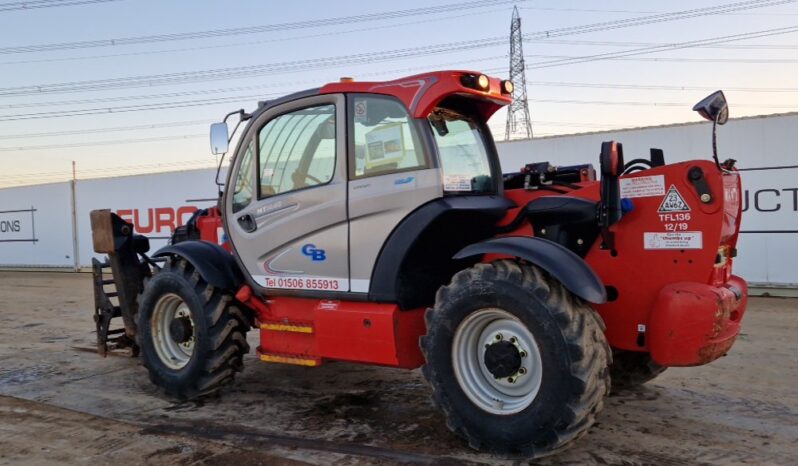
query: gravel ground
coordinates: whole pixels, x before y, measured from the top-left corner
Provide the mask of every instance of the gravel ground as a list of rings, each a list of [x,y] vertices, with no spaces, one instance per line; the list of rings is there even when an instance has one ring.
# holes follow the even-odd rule
[[[93,353],[92,291],[90,274],[22,272],[0,272],[0,464],[175,464],[179,465],[334,464],[519,464],[504,458],[476,453],[447,431],[441,415],[428,404],[428,390],[418,372],[336,363],[314,369],[261,363],[250,355],[244,373],[220,397],[197,403],[181,403],[165,398],[150,383],[138,360],[119,355],[102,358]],[[582,464],[625,465],[648,464],[794,464],[798,453],[798,358],[794,341],[798,333],[798,299],[757,298],[751,300],[740,338],[729,355],[705,367],[671,369],[643,388],[611,397],[597,424],[570,449],[532,464]],[[253,348],[257,335],[249,334]]]

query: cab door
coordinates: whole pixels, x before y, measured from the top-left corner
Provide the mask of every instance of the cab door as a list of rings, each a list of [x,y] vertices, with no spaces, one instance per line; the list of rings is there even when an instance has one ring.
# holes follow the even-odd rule
[[[366,293],[370,291],[374,267],[386,241],[399,223],[420,206],[443,195],[440,171],[435,167],[430,155],[431,151],[422,136],[422,126],[428,122],[413,120],[402,103],[392,97],[361,94],[350,94],[349,99],[349,133],[350,137],[349,168],[350,176],[349,191],[350,241],[350,279],[352,292]]]
[[[244,136],[240,152],[233,165],[232,192],[225,196],[225,221],[226,229],[239,260],[252,282],[272,293],[278,290],[295,290],[339,292],[349,292],[346,147],[344,99],[342,95],[324,95],[303,98],[274,107],[258,116]]]

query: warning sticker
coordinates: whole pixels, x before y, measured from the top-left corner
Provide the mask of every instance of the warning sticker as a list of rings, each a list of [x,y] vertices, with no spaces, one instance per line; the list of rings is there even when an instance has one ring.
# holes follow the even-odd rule
[[[659,207],[658,212],[662,213],[665,212],[689,212],[691,209],[674,185],[671,185],[668,191]]]
[[[660,196],[665,194],[664,179],[664,175],[653,175],[651,176],[644,176],[629,178],[622,178],[619,180],[621,197],[630,198],[648,197],[655,196]]]
[[[367,102],[363,100],[357,100],[354,106],[354,122],[362,122],[367,121]]]
[[[703,245],[702,242],[702,232],[691,232],[686,231],[682,232],[644,232],[644,249],[701,249]]]

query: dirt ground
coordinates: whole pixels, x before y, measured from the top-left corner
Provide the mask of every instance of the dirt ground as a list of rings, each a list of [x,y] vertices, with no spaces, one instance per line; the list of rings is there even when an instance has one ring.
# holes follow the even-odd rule
[[[447,430],[440,414],[427,402],[428,390],[418,372],[336,363],[314,369],[261,363],[250,355],[245,371],[221,397],[198,403],[179,403],[165,398],[152,386],[138,360],[118,355],[102,358],[93,353],[92,291],[90,274],[0,272],[0,465],[81,464],[269,465],[310,464],[526,464],[473,451]],[[730,354],[706,367],[670,369],[644,388],[611,397],[597,424],[569,450],[531,464],[673,465],[694,464],[795,464],[798,453],[798,359],[795,342],[798,335],[798,299],[752,298],[741,336]]]

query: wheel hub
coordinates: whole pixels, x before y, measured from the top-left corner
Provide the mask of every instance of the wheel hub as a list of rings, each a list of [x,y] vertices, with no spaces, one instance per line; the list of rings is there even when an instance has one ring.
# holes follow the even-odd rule
[[[532,333],[520,319],[507,311],[497,308],[484,308],[471,313],[456,327],[452,345],[452,360],[455,376],[465,395],[481,409],[491,414],[508,415],[522,411],[535,399],[541,386],[543,369],[540,350]]]
[[[193,335],[193,325],[190,318],[186,316],[173,319],[170,323],[169,328],[170,335],[174,342],[181,344],[189,341]]]
[[[505,378],[516,374],[522,366],[522,358],[519,350],[513,343],[505,340],[490,344],[486,349],[484,355],[485,366],[492,375],[497,379]]]
[[[172,370],[179,370],[186,366],[193,356],[196,336],[193,316],[191,310],[181,297],[173,293],[167,293],[159,298],[153,308],[150,323],[153,347],[162,363]]]

